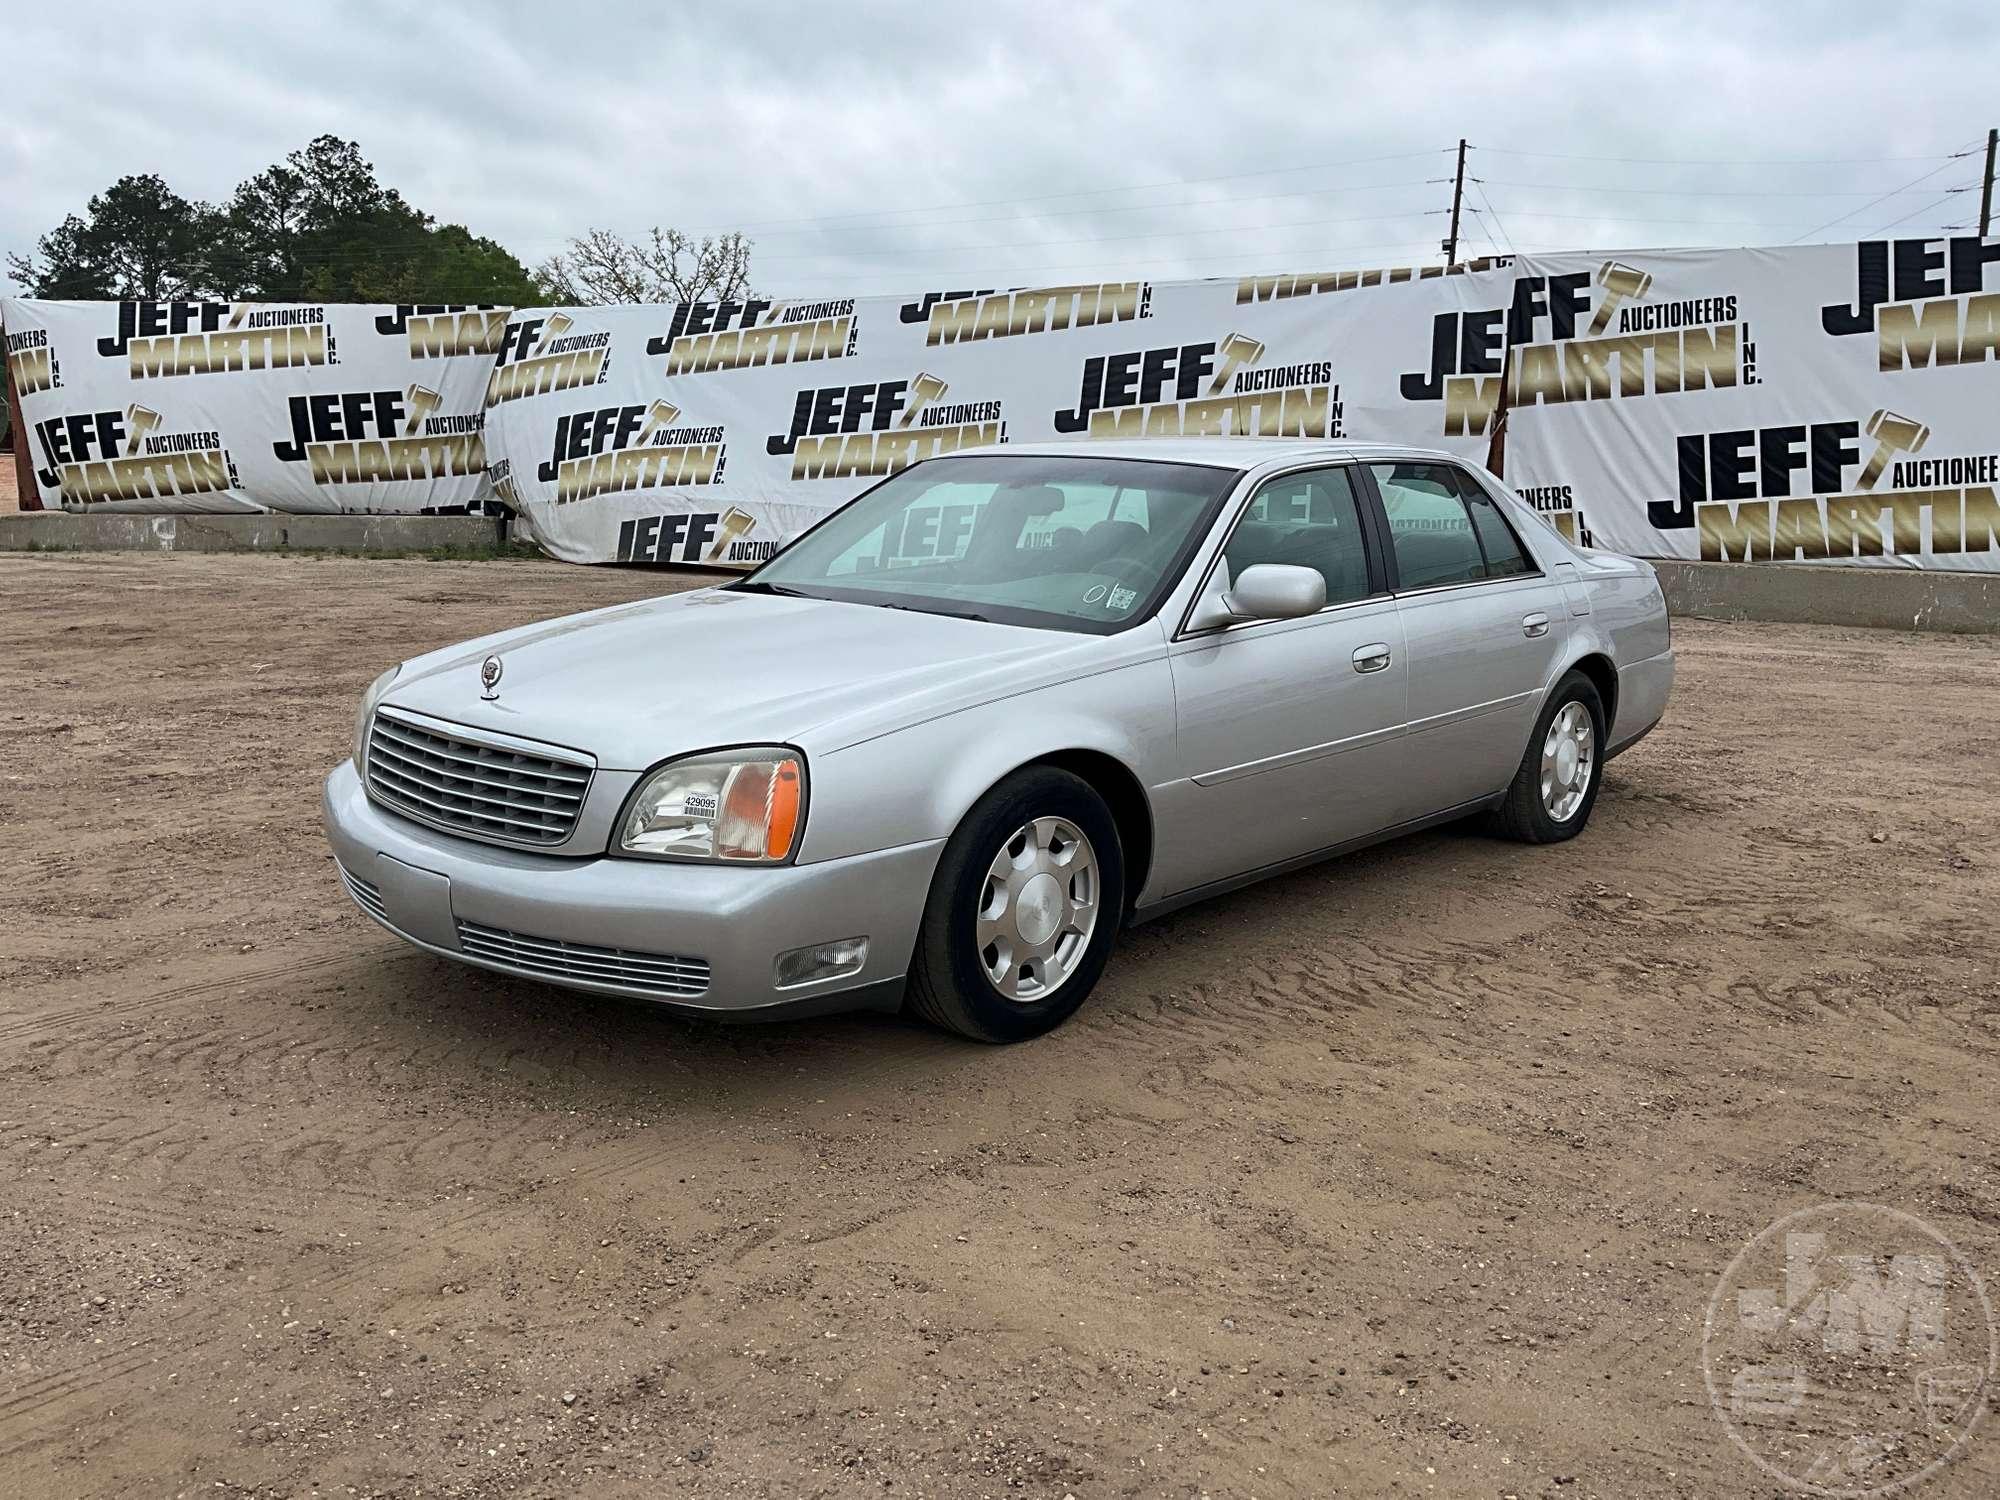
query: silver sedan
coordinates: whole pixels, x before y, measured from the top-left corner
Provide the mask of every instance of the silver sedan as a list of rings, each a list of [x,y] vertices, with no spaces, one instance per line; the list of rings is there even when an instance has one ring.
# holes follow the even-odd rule
[[[901,1005],[971,1038],[1009,1042],[1045,1032],[1077,1009],[1099,979],[1121,925],[1400,833],[1473,814],[1528,844],[1565,841],[1585,827],[1607,762],[1661,719],[1674,674],[1666,606],[1648,563],[1573,546],[1483,470],[1438,453],[1346,443],[1193,439],[1001,447],[930,459],[888,477],[742,580],[514,630],[429,654],[382,674],[360,704],[354,755],[325,784],[325,820],[346,889],[367,915],[410,942],[457,960],[576,988],[746,1018]]]

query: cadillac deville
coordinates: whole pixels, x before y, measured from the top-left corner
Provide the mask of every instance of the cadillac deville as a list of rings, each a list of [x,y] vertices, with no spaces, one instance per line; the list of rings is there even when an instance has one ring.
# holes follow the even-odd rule
[[[354,753],[325,783],[325,820],[345,889],[369,917],[413,944],[472,965],[589,991],[744,1018],[903,1006],[969,1037],[1000,1043],[1042,1034],[1073,1013],[1100,979],[1120,926],[1394,835],[1470,815],[1529,845],[1563,842],[1586,827],[1607,763],[1660,720],[1674,676],[1666,604],[1648,563],[1572,545],[1483,470],[1434,452],[1333,442],[1193,439],[1007,446],[921,461],[863,493],[744,579],[493,634],[385,671],[359,704]]]

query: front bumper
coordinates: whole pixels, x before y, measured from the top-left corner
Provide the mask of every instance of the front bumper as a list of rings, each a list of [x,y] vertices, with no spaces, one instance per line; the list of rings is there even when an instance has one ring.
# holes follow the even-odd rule
[[[897,1004],[942,841],[934,841],[806,865],[739,867],[614,858],[559,858],[454,838],[388,813],[369,800],[351,760],[329,775],[322,795],[325,827],[349,894],[371,919],[418,947],[482,967],[579,990],[643,999],[680,1010],[750,1019]],[[778,988],[773,961],[783,951],[859,936],[868,938],[867,960],[857,973]]]

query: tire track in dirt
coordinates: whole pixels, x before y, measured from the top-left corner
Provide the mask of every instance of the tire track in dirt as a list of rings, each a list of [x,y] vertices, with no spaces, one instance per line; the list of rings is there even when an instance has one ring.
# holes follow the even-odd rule
[[[403,1272],[392,1295],[466,1276],[456,1248],[478,1230],[551,1190],[607,1189],[641,1180],[670,1165],[702,1161],[700,1140],[682,1137],[583,1152],[584,1165],[564,1172],[553,1163],[544,1177],[497,1193],[485,1193],[477,1204],[426,1221],[418,1234],[382,1236],[391,1243],[348,1253],[331,1274],[315,1275],[302,1271],[287,1280],[260,1283],[260,1296],[303,1304],[309,1295],[323,1305],[339,1304],[349,1318],[381,1302],[366,1296],[370,1283],[392,1267]],[[177,1369],[185,1375],[201,1360],[219,1358],[232,1329],[200,1326],[213,1320],[207,1307],[190,1306],[163,1317],[143,1338],[0,1394],[0,1459],[13,1457],[65,1435],[53,1414],[81,1402],[102,1406],[105,1392],[157,1362],[158,1354],[138,1354],[134,1350],[172,1350]],[[713,1246],[714,1258],[735,1260],[773,1242],[776,1232],[761,1224],[747,1226],[725,1245]],[[935,1181],[935,1164],[926,1162],[911,1173],[904,1186],[913,1189]],[[921,1194],[904,1193],[904,1208],[879,1214],[876,1221],[921,1208]]]
[[[273,1190],[378,1213],[406,1214],[422,1202],[411,1181],[513,1181],[522,1171],[544,1166],[557,1131],[547,1118],[530,1114],[463,1122],[435,1114],[373,1123],[365,1132],[324,1116],[278,1117],[251,1142],[206,1139],[210,1126],[174,1120],[180,1107],[170,1100],[121,1113],[134,1126],[114,1153],[97,1149],[118,1129],[99,1116],[75,1116],[72,1129],[47,1112],[0,1142],[0,1160],[22,1171],[89,1159],[96,1177],[146,1171],[163,1184],[184,1173],[200,1183],[206,1214],[194,1221],[163,1213],[154,1226],[193,1234],[204,1240],[246,1237],[268,1223],[302,1225],[315,1215],[312,1208],[287,1209]],[[66,1074],[98,1092],[110,1076],[158,1084],[165,1059],[174,1077],[200,1071],[224,1078],[244,1097],[311,1075],[302,1058],[339,1056],[348,1084],[357,1061],[365,1075],[382,1076],[407,1063],[433,1077],[519,1053],[520,1037],[504,1024],[469,1042],[466,1028],[437,1027],[418,1044],[394,1044],[354,1007],[339,1013],[350,1029],[307,1038],[287,1037],[277,1022],[246,1030],[242,1019],[223,1015],[199,1032],[161,1044],[150,1034],[64,1038]],[[925,1031],[870,1028],[840,1047],[812,1046],[813,1065],[840,1075],[839,1090],[872,1097],[886,1087],[920,1087],[937,1061],[965,1062],[963,1045]],[[689,1023],[630,1011],[609,1013],[630,1029],[690,1030]],[[472,1230],[513,1200],[511,1194],[446,1227]],[[750,1052],[761,1062],[801,1051],[799,1044],[758,1043]],[[154,1001],[190,1003],[205,997],[211,987],[184,987]],[[673,1146],[626,1164],[639,1170],[672,1154]],[[476,1007],[486,983],[474,976],[472,1001],[459,1004],[460,1015]],[[253,988],[239,975],[228,983],[239,995]],[[602,1082],[581,1066],[571,1082]],[[48,1102],[58,1111],[75,1108],[59,1094]],[[263,971],[268,983],[291,972]],[[603,1170],[624,1170],[614,1157]]]
[[[609,1149],[570,1148],[567,1157],[585,1164],[565,1171],[562,1156],[541,1164],[538,1176],[483,1195],[478,1203],[426,1221],[418,1233],[389,1233],[372,1249],[347,1253],[330,1275],[301,1272],[287,1281],[265,1283],[265,1296],[312,1294],[326,1303],[361,1294],[388,1268],[399,1268],[406,1286],[424,1286],[452,1269],[454,1247],[550,1190],[578,1191],[626,1185],[701,1159],[699,1140],[671,1137]],[[225,1239],[247,1244],[274,1220],[302,1227],[307,1217],[278,1208],[248,1179],[232,1192],[228,1186],[206,1181],[203,1210],[198,1216],[122,1202],[99,1194],[84,1211],[109,1228],[125,1222],[151,1232],[166,1227],[212,1242]],[[0,1397],[0,1457],[12,1456],[57,1435],[35,1432],[53,1408],[100,1398],[102,1391],[152,1363],[150,1359],[131,1360],[115,1350]],[[906,1031],[899,1045],[882,1046],[882,1035],[848,1048],[854,1067],[842,1071],[842,1086],[871,1094],[879,1083],[903,1078],[935,1058],[964,1059],[964,1045],[928,1032]],[[209,1316],[205,1308],[191,1307],[165,1317],[148,1337],[149,1347],[171,1343],[181,1368],[228,1337],[226,1329],[199,1330]],[[495,1154],[511,1162],[519,1159],[502,1142]],[[912,1180],[912,1186],[929,1177],[934,1168],[927,1164]],[[818,1046],[812,1053],[824,1067],[827,1049]],[[256,1198],[256,1208],[231,1198]],[[336,1190],[329,1200],[353,1196]]]
[[[359,966],[407,951],[399,945],[380,944],[360,953],[347,951],[293,961],[207,980],[196,981],[133,999],[74,1006],[67,1009],[0,1022],[0,1044],[91,1020],[106,1020],[166,1008],[179,1003],[212,996],[237,987],[328,970]]]

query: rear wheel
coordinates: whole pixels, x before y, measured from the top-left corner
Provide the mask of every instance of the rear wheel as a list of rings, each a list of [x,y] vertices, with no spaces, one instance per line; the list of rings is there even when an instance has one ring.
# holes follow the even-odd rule
[[[980,799],[945,846],[928,900],[908,985],[909,1006],[934,1024],[987,1043],[1017,1041],[1044,1033],[1072,1015],[1098,981],[1123,914],[1122,850],[1110,811],[1086,781],[1053,767],[1036,766],[1013,774]]]
[[[1570,839],[1582,830],[1593,807],[1601,779],[1606,727],[1602,700],[1594,684],[1581,672],[1570,672],[1558,684],[1545,706],[1504,801],[1489,817],[1495,832],[1526,842],[1549,843]]]

